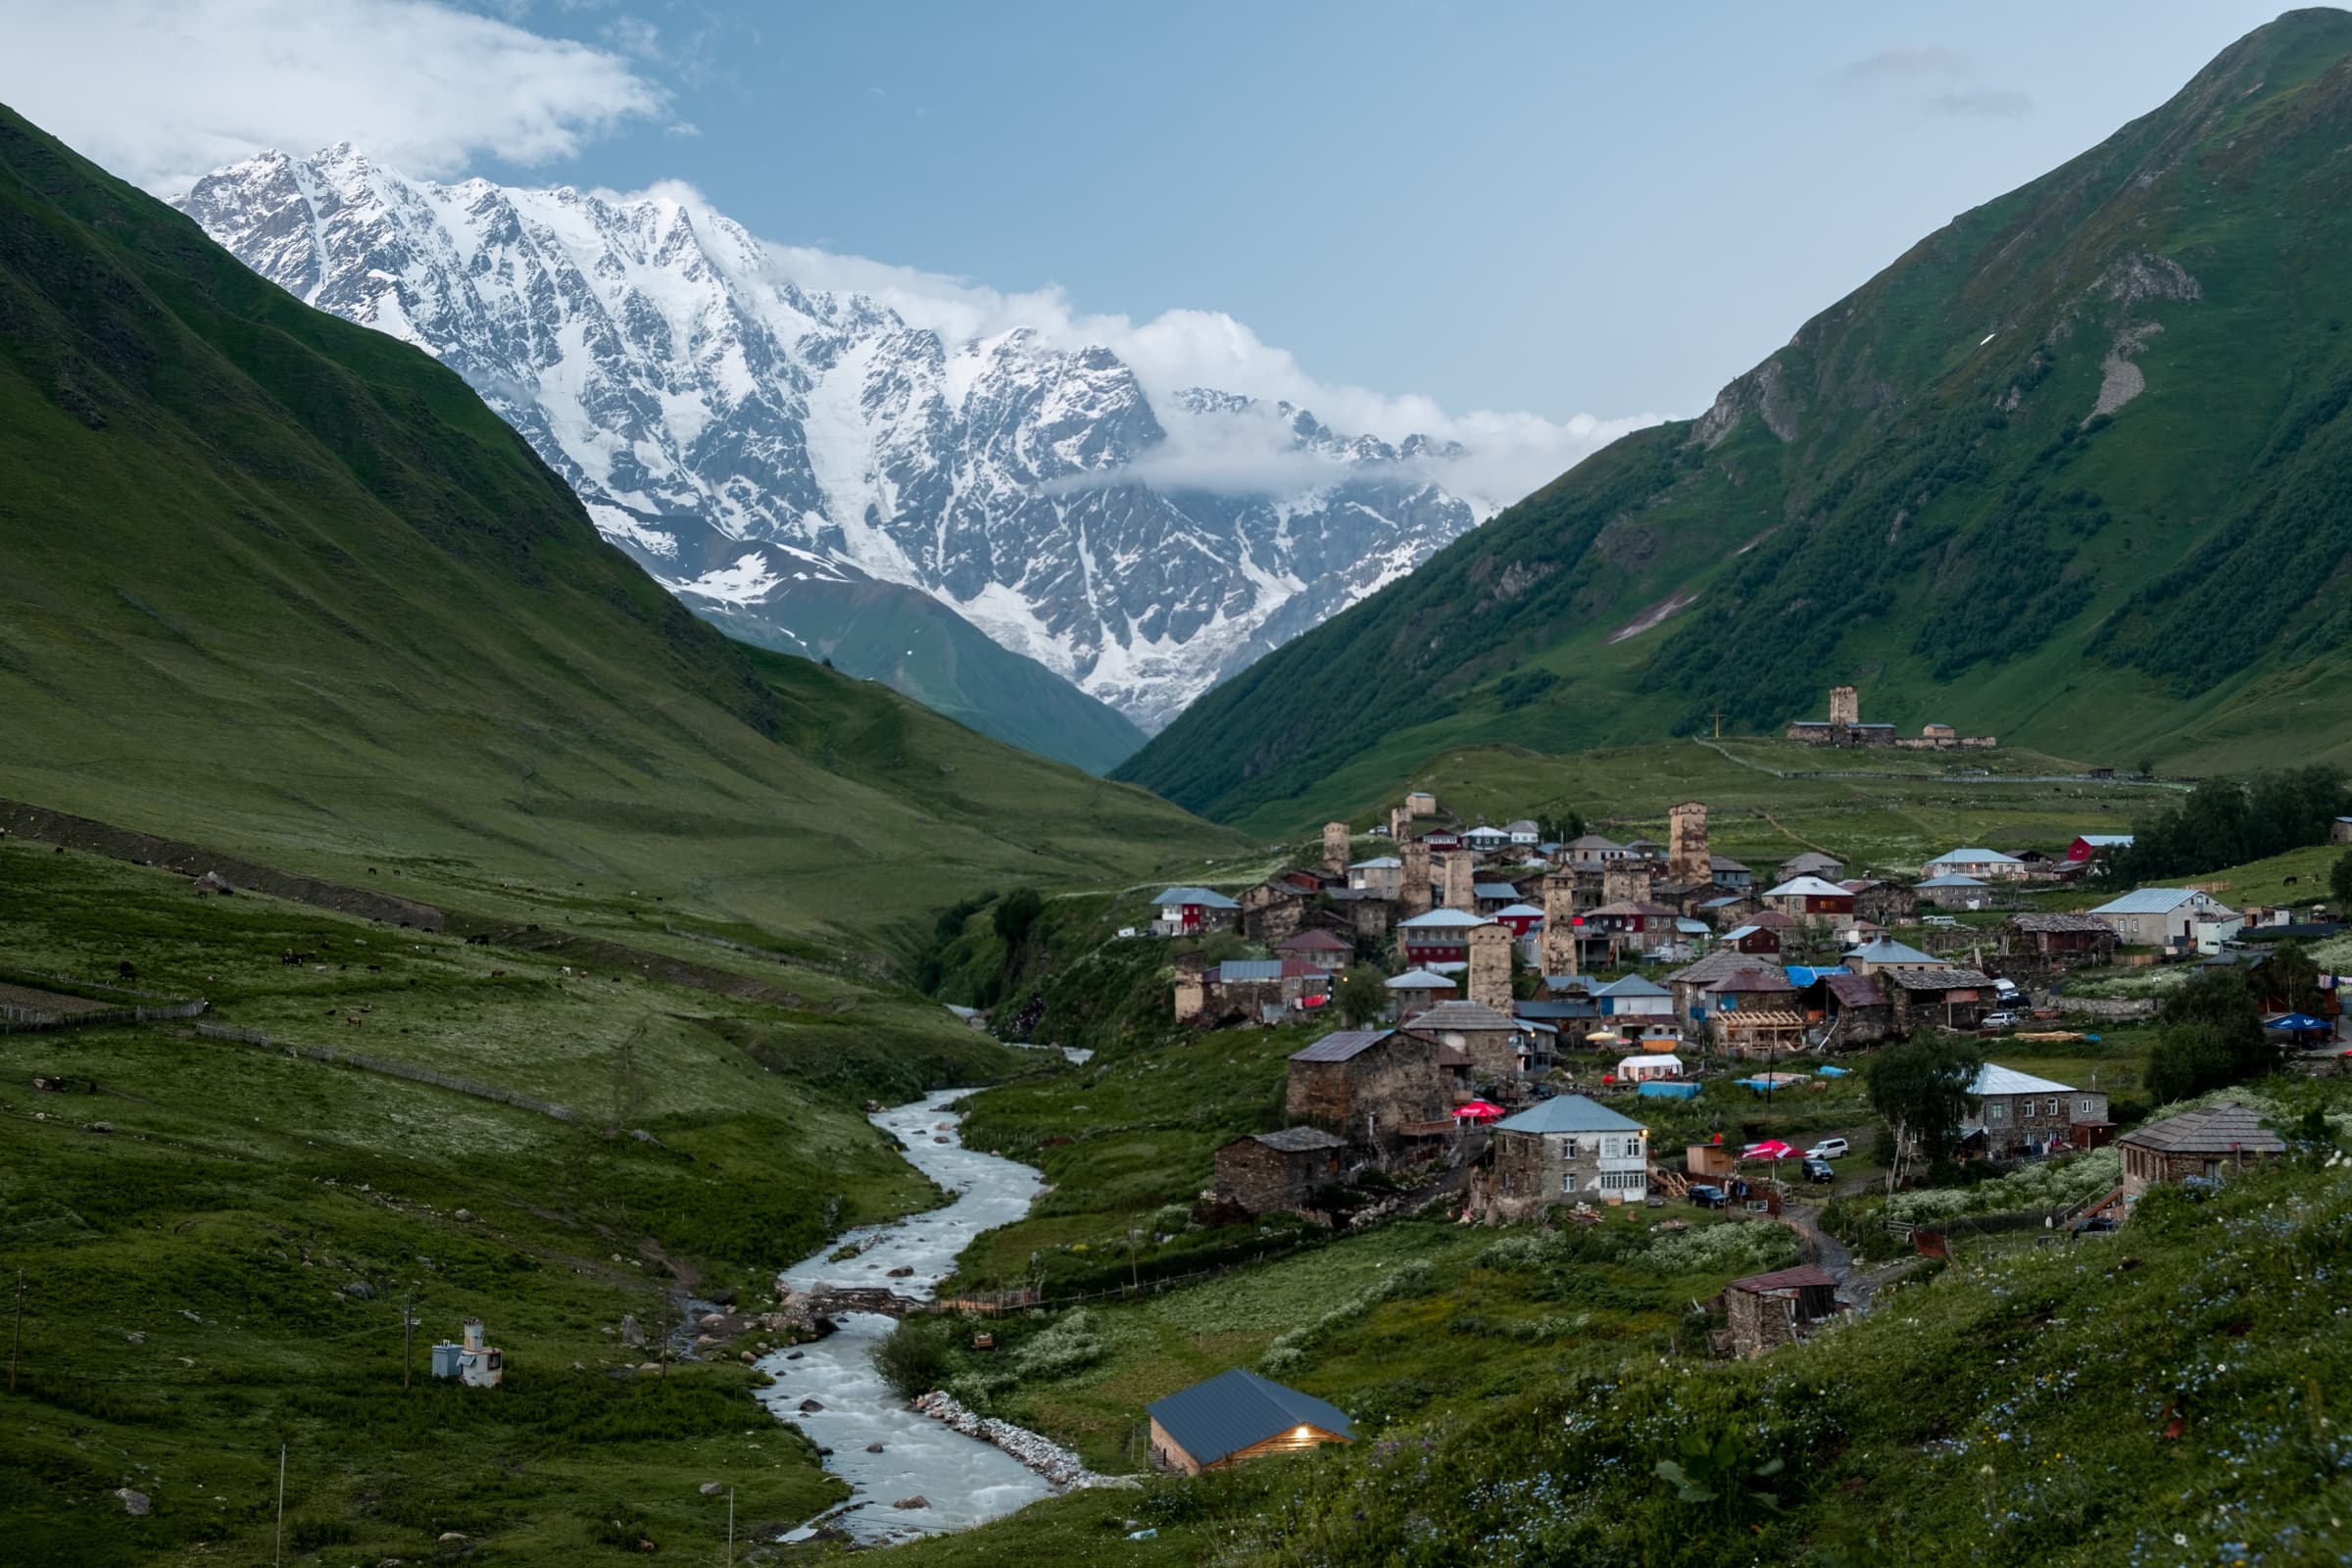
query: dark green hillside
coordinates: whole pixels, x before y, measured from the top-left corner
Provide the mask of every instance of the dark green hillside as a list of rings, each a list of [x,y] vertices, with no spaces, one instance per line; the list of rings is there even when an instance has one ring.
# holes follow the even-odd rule
[[[1051,880],[1126,882],[1232,842],[1146,795],[1009,750],[869,684],[726,642],[597,536],[566,487],[454,375],[415,349],[306,308],[219,250],[190,220],[110,177],[0,110],[0,794],[345,881],[402,874],[401,891],[493,914],[548,907],[526,881],[728,924],[899,941],[928,930],[927,910],[976,890]]]
[[[2129,766],[2148,757],[2194,772],[2352,753],[2352,14],[2293,12],[2230,48],[2168,104],[2049,175],[1959,218],[1800,329],[1788,347],[1727,388],[1707,415],[1622,439],[1392,587],[1214,691],[1119,771],[1195,809],[1255,824],[1311,820],[1340,799],[1327,780],[1387,776],[1468,740],[1506,740],[1547,752],[1693,732],[1721,712],[1727,733],[1767,733],[1822,710],[1831,683],[1860,682],[1865,715],[1911,731],[1935,719],[2066,756]]]

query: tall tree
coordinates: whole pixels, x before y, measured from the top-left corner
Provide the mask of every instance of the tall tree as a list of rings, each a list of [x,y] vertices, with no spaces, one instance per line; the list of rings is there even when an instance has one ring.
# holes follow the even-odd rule
[[[1968,1109],[1968,1088],[1982,1065],[1982,1055],[1974,1043],[1961,1037],[1930,1032],[1881,1052],[1866,1069],[1866,1090],[1872,1106],[1893,1132],[1898,1161],[1889,1181],[1899,1172],[1906,1152],[1914,1150],[1931,1161],[1948,1158],[1959,1147],[1961,1125]]]

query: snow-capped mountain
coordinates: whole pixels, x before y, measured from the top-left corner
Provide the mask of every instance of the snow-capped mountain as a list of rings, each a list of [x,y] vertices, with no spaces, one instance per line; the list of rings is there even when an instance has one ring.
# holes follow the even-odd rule
[[[303,160],[270,153],[206,176],[180,203],[220,244],[308,303],[416,342],[462,373],[577,490],[599,527],[691,604],[780,648],[808,647],[792,607],[825,584],[902,583],[935,597],[992,637],[1155,730],[1218,679],[1396,577],[1479,520],[1484,509],[1448,492],[1431,472],[1459,449],[1344,435],[1293,407],[1199,388],[1154,397],[1108,347],[1059,344],[1028,326],[966,337],[910,320],[871,296],[803,285],[783,253],[684,194],[634,197],[412,180],[341,145]],[[1248,452],[1252,477],[1213,482],[1174,454]]]

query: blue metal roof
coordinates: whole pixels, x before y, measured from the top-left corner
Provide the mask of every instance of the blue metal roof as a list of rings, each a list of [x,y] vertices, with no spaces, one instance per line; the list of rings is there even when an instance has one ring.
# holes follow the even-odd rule
[[[1352,1442],[1352,1426],[1348,1416],[1334,1405],[1243,1369],[1236,1368],[1147,1405],[1149,1416],[1199,1464],[1207,1466],[1298,1426],[1315,1427]]]
[[[1561,1095],[1521,1111],[1494,1124],[1497,1129],[1542,1134],[1642,1131],[1642,1125],[1581,1096]]]
[[[1207,889],[1194,886],[1180,886],[1168,888],[1152,901],[1152,906],[1191,906],[1209,908],[1238,909],[1239,906],[1234,900]]]

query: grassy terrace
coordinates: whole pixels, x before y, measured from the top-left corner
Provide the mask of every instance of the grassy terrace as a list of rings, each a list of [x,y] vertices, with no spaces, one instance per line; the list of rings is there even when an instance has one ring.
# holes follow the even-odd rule
[[[289,1549],[419,1559],[453,1529],[503,1560],[594,1560],[607,1537],[697,1551],[723,1539],[723,1509],[696,1490],[710,1479],[738,1487],[742,1522],[798,1521],[838,1494],[808,1448],[750,1400],[747,1369],[723,1357],[645,1378],[608,1375],[656,1353],[618,1343],[624,1314],[658,1332],[670,1291],[763,1299],[768,1274],[846,1226],[929,1204],[937,1197],[861,1118],[861,1102],[1018,1072],[1025,1062],[911,997],[766,964],[812,1000],[808,1010],[736,1000],[570,959],[405,931],[250,895],[197,899],[177,876],[19,841],[0,841],[0,961],[15,975],[61,973],[110,981],[127,960],[144,990],[211,998],[220,1022],[423,1066],[576,1108],[581,1126],[454,1092],[158,1026],[0,1036],[0,1269],[26,1276],[24,1375],[0,1424],[0,1468],[36,1483],[10,1506],[12,1562],[176,1561],[198,1548],[234,1562],[267,1561],[277,1446],[288,1445]],[[415,1298],[419,1350],[478,1314],[509,1357],[506,1387],[487,1399],[428,1380],[401,1389],[400,1300]],[[111,1494],[125,1486],[150,1495],[153,1513],[133,1519]],[[95,1094],[35,1092],[34,1076],[95,1083]],[[583,918],[626,925],[625,911],[574,901]],[[283,965],[286,949],[317,954],[315,964]]]

